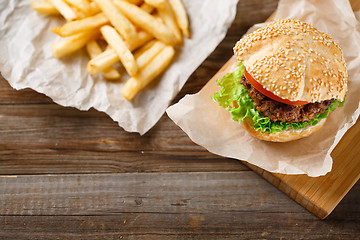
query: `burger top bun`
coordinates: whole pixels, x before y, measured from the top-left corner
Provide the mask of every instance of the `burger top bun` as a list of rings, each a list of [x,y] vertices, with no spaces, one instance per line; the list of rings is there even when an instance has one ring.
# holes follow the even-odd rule
[[[246,69],[253,77],[257,81],[267,90],[282,98],[292,101],[300,100],[310,102],[318,102],[334,98],[343,101],[347,90],[347,71],[342,51],[339,45],[327,34],[319,31],[309,24],[294,20],[287,19],[285,20],[278,20],[246,36],[236,43],[234,48],[234,52],[239,61],[243,62]]]

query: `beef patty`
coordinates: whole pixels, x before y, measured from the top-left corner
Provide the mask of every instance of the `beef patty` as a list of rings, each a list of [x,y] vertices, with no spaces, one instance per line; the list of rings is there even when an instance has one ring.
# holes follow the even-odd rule
[[[304,105],[297,105],[299,106],[285,104],[274,100],[264,95],[252,86],[243,75],[240,82],[248,91],[249,96],[254,100],[255,107],[259,113],[263,116],[270,118],[270,120],[274,122],[279,121],[291,123],[294,122],[302,122],[312,120],[315,116],[324,112],[331,104],[333,100],[327,100],[320,102],[313,103],[309,103]]]

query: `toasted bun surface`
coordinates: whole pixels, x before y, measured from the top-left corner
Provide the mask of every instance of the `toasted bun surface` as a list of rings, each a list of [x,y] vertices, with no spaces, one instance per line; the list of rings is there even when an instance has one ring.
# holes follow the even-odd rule
[[[325,124],[326,120],[327,119],[321,119],[317,125],[313,126],[309,125],[304,128],[296,130],[289,128],[287,130],[279,132],[273,133],[261,133],[261,130],[257,131],[253,128],[252,123],[251,121],[243,121],[242,124],[245,130],[246,130],[253,136],[261,140],[276,142],[286,142],[295,140],[303,138],[308,136],[320,129]]]
[[[292,101],[300,100],[310,102],[318,102],[334,98],[343,101],[347,90],[347,71],[342,51],[339,45],[327,34],[319,31],[309,24],[289,19],[276,21],[242,38],[234,47],[234,52],[239,61],[243,62],[248,72],[261,84],[269,91],[282,98]]]

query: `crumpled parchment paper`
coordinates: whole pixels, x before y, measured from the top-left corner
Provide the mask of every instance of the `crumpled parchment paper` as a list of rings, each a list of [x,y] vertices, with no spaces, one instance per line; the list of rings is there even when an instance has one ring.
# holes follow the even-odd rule
[[[271,172],[287,174],[306,174],[313,177],[324,175],[332,169],[332,159],[330,154],[345,133],[356,121],[360,113],[360,25],[348,1],[344,0],[280,0],[274,19],[293,18],[312,24],[320,30],[330,34],[338,41],[343,50],[348,70],[348,91],[344,107],[338,108],[330,114],[324,127],[310,137],[287,143],[274,143],[257,140],[250,135],[236,122],[230,119],[230,113],[211,100],[210,96],[219,89],[214,80],[209,82],[199,93],[192,95],[187,95],[176,104],[167,109],[168,116],[184,130],[194,142],[204,147],[211,152],[223,156],[246,161]],[[248,31],[251,32],[267,23],[256,25]]]
[[[50,97],[55,102],[61,105],[75,107],[81,110],[87,110],[92,107],[107,114],[123,128],[127,131],[143,134],[149,130],[161,117],[172,100],[183,86],[190,75],[216,47],[224,37],[235,16],[237,0],[220,1],[216,0],[203,0],[199,1],[187,0],[183,1],[189,16],[191,28],[191,39],[185,39],[183,46],[177,46],[177,54],[172,64],[163,76],[137,95],[135,99],[131,102],[126,101],[122,96],[120,91],[128,76],[123,76],[122,81],[114,82],[104,80],[101,75],[91,76],[85,71],[88,60],[85,50],[59,60],[53,57],[51,51],[51,45],[61,39],[49,30],[66,22],[60,17],[38,15],[30,6],[30,0],[10,0],[8,1],[0,1],[0,70],[2,75],[10,84],[15,89],[31,88]]]

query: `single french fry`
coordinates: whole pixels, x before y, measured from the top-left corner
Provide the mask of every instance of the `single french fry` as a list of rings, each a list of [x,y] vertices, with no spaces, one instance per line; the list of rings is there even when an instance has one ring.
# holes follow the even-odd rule
[[[158,39],[166,43],[171,45],[176,43],[176,36],[160,21],[139,7],[126,1],[122,0],[114,0],[114,3],[119,10],[133,22],[145,30],[153,35]]]
[[[92,59],[99,55],[103,52],[101,48],[96,41],[97,40],[93,40],[86,44],[86,49],[90,58]]]
[[[165,0],[145,0],[144,2],[156,8],[163,7],[164,7],[165,3]]]
[[[170,5],[169,5],[168,1],[162,0],[145,0],[145,2],[154,6],[155,6],[160,17],[168,28],[173,32],[176,37],[177,41],[179,44],[182,40],[182,36],[179,27],[176,22],[175,17]]]
[[[158,40],[154,39],[155,40],[152,40],[143,45],[138,49],[134,52],[134,55],[135,59],[146,51],[154,45]]]
[[[95,40],[92,41],[86,44],[86,49],[90,57],[90,59],[92,59],[99,55],[103,52],[98,44]],[[120,78],[120,74],[117,70],[112,67],[110,67],[108,68],[103,70],[102,73],[105,78],[110,79],[116,79]]]
[[[115,51],[114,49],[109,49],[107,50],[95,57],[89,61],[87,67],[87,71],[91,74],[97,74],[101,72],[110,67],[116,63],[120,61],[119,57]]]
[[[136,34],[136,30],[134,25],[116,8],[111,0],[94,0],[102,11],[104,13],[111,23],[124,39],[124,40],[129,41],[134,38]]]
[[[98,6],[95,2],[91,1],[93,2],[90,2],[90,15],[93,15],[98,13],[101,12],[100,8]]]
[[[132,51],[143,45],[148,42],[155,37],[152,36],[152,35],[144,31],[139,31],[135,37],[131,40],[126,42],[130,50],[131,51]]]
[[[91,8],[90,3],[86,0],[66,0],[67,3],[75,7],[79,10],[85,13],[86,13],[90,12]]]
[[[108,23],[109,23],[109,21],[106,16],[102,13],[98,13],[97,15],[90,17],[85,18],[80,20],[69,22],[62,26],[55,28],[51,28],[52,31],[60,36],[64,37],[72,35],[77,33],[91,30],[99,27]]]
[[[150,14],[153,12],[154,8],[154,7],[146,3],[143,3],[140,7],[141,9]]]
[[[57,58],[60,58],[66,55],[76,51],[84,46],[89,42],[99,36],[99,32],[97,31],[91,30],[93,31],[89,31],[76,34],[63,39],[53,44],[52,47],[53,56]]]
[[[168,0],[175,16],[176,21],[183,33],[187,38],[190,38],[189,26],[189,22],[187,14],[184,6],[181,0]]]
[[[141,69],[151,62],[153,58],[167,46],[163,42],[156,40],[154,40],[145,45],[137,51],[134,55],[135,58],[139,68]]]
[[[134,76],[138,70],[138,68],[135,59],[133,55],[126,44],[116,30],[108,25],[104,25],[100,30],[104,38],[109,45],[114,49],[118,56],[121,62],[124,66],[130,76]]]
[[[75,12],[72,9],[65,1],[61,0],[49,0],[53,5],[67,21],[71,21],[77,18],[77,16]]]
[[[40,14],[51,15],[57,15],[61,13],[54,7],[54,6],[51,2],[47,1],[31,1],[31,6],[36,12]]]
[[[144,1],[142,0],[127,0],[128,2],[133,4],[138,5],[142,3]]]
[[[130,102],[136,95],[139,92],[164,71],[168,66],[173,58],[175,51],[172,46],[166,46],[151,62],[144,67],[140,69],[138,74],[135,76],[130,78],[126,83],[121,90],[122,96]]]
[[[79,19],[77,20],[82,19],[88,17],[87,13],[84,12],[80,10],[73,6],[70,6],[73,11],[76,15],[76,19]]]

